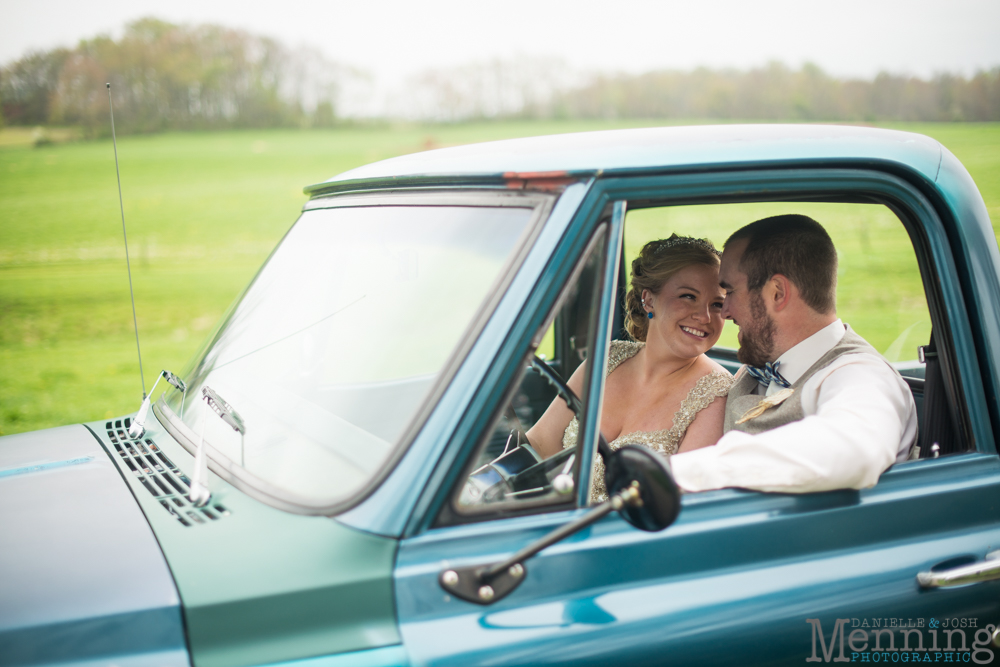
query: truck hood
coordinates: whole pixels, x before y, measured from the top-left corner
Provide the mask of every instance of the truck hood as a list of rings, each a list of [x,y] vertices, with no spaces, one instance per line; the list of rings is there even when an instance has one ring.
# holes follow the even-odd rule
[[[0,437],[0,624],[0,653],[6,666],[58,663],[98,664],[112,661],[122,667],[190,665],[184,639],[179,597],[172,576],[154,535],[131,492],[94,434],[81,424],[22,434]]]

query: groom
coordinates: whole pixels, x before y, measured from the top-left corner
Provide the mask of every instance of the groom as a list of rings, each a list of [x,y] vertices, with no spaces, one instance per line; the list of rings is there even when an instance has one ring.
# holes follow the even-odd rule
[[[739,326],[739,359],[743,364],[727,397],[724,434],[716,445],[673,456],[671,462],[676,481],[686,492],[735,487],[765,491],[798,493],[874,486],[882,472],[895,462],[906,460],[916,437],[917,417],[912,396],[904,380],[877,351],[836,317],[837,254],[829,235],[819,223],[803,215],[782,215],[756,221],[735,232],[725,243],[719,280],[726,293],[722,314]]]

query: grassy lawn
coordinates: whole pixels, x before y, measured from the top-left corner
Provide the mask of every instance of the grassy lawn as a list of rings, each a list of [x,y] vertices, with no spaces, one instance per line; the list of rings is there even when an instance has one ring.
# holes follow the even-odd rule
[[[321,131],[250,131],[125,137],[119,143],[123,193],[147,388],[162,367],[181,373],[216,321],[291,224],[305,199],[301,188],[371,161],[435,147],[512,137],[660,124],[639,121],[628,123],[584,122],[513,122],[443,126],[396,126],[345,128]],[[0,433],[6,434],[124,414],[137,408],[141,399],[111,141],[57,143],[72,133],[52,133],[56,143],[33,149],[30,130],[0,130],[0,368]],[[894,125],[939,139],[969,168],[985,198],[996,231],[1000,226],[1000,124],[980,125]],[[842,278],[843,305],[870,316],[878,307],[860,284],[850,288]],[[895,237],[881,237],[878,215],[870,218],[877,249],[893,245]],[[918,302],[900,315],[893,327],[904,327],[921,307]],[[843,243],[865,243],[856,226],[844,230]],[[876,252],[873,266],[885,258]]]

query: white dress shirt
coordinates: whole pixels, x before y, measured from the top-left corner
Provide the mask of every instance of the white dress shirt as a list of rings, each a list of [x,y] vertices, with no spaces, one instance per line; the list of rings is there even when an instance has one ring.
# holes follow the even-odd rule
[[[881,473],[894,463],[906,460],[917,435],[916,409],[909,387],[884,361],[870,354],[856,353],[842,355],[808,379],[798,392],[805,418],[756,435],[731,430],[715,445],[672,456],[671,463],[674,477],[682,489],[689,492],[732,487],[774,492],[800,493],[848,488],[861,490],[875,485]],[[845,336],[845,326],[839,319],[780,355],[779,373],[792,384]],[[769,395],[780,389],[773,381],[765,392]]]

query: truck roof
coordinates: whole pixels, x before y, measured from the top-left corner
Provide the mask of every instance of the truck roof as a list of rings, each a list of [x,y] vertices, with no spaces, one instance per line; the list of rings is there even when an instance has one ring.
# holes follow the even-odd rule
[[[708,167],[726,167],[831,163],[895,163],[935,181],[945,149],[936,141],[920,134],[859,126],[831,125],[737,125],[733,124],[613,130],[512,139],[438,149],[388,159],[350,170],[305,190],[311,194],[351,189],[355,186],[375,186],[384,181],[405,185],[428,181],[455,182],[493,181],[533,174],[580,176],[617,173],[683,171]]]

